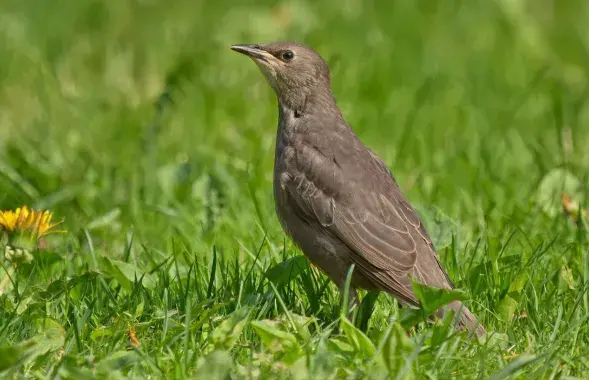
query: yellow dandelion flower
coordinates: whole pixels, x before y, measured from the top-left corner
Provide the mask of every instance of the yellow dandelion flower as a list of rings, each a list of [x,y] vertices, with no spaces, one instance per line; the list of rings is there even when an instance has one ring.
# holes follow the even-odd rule
[[[34,237],[37,238],[53,233],[64,232],[53,228],[62,223],[60,222],[52,223],[53,212],[48,211],[34,210],[24,206],[22,208],[18,208],[14,211],[10,210],[6,211],[0,211],[0,227],[11,234],[21,233],[25,233]]]

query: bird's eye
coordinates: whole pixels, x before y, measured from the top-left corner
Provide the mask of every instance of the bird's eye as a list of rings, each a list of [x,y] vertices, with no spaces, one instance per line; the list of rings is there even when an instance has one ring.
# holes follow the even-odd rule
[[[294,58],[294,54],[292,51],[288,50],[281,52],[281,58],[285,61],[289,61],[293,59]]]

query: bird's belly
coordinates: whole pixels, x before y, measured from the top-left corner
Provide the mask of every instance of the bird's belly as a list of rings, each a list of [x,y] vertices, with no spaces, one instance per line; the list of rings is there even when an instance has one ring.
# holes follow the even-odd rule
[[[283,229],[311,262],[325,273],[337,284],[343,283],[348,270],[351,263],[349,250],[336,238],[332,236],[318,223],[311,223],[301,218],[291,205],[294,200],[289,201],[287,192],[279,187],[275,190],[276,212]]]

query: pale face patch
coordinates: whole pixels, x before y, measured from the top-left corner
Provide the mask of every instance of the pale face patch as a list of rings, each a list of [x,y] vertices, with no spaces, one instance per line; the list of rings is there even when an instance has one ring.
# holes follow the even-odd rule
[[[270,57],[265,61],[254,59],[255,62],[269,83],[274,89],[278,89],[277,66],[281,63],[274,58],[275,57]]]

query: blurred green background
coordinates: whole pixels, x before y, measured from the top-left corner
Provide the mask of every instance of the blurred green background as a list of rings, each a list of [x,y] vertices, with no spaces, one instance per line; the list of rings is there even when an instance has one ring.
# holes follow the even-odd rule
[[[511,335],[522,352],[530,333],[541,343],[530,351],[556,344],[549,339],[559,309],[589,315],[586,292],[589,275],[583,231],[561,213],[560,194],[563,189],[583,207],[589,188],[589,6],[582,0],[412,1],[324,0],[320,1],[88,0],[3,0],[0,5],[0,207],[8,210],[24,204],[54,211],[69,232],[55,241],[54,248],[71,259],[63,271],[69,275],[91,266],[90,251],[122,260],[130,260],[126,249],[131,231],[135,240],[130,258],[140,268],[152,267],[181,247],[191,256],[211,259],[213,250],[226,260],[252,260],[243,250],[261,251],[260,261],[281,262],[284,243],[289,257],[298,253],[282,232],[274,214],[271,185],[277,106],[274,94],[253,63],[229,49],[230,44],[293,40],[313,46],[331,65],[334,94],[345,117],[363,141],[386,161],[406,195],[424,214],[433,209],[444,213],[440,228],[455,235],[438,240],[442,259],[459,285],[472,291],[487,324]],[[527,325],[516,327],[496,322],[512,279],[523,272],[530,286],[516,291],[533,294],[517,307],[552,305]],[[494,262],[488,269],[495,280],[481,283],[466,279],[471,264],[513,254],[528,259],[543,249],[545,267],[522,260],[515,271]],[[568,298],[555,299],[546,280],[557,278],[566,264],[576,289]],[[587,353],[587,328],[558,343],[564,347],[574,340],[585,345],[568,358]],[[588,364],[569,365],[573,375],[582,373]],[[239,282],[228,291],[227,300],[237,296]],[[436,220],[425,218],[429,228],[436,230]],[[294,295],[286,304],[298,304]]]
[[[2,206],[28,204],[54,209],[75,227],[91,224],[102,214],[112,217],[103,229],[117,230],[133,224],[143,237],[162,243],[165,234],[180,232],[190,244],[213,240],[215,235],[249,236],[258,232],[254,225],[260,224],[272,234],[281,233],[272,213],[271,176],[277,108],[273,93],[253,64],[228,50],[233,43],[297,40],[315,47],[332,65],[335,96],[347,119],[366,144],[374,149],[390,166],[411,200],[434,204],[478,233],[493,227],[519,207],[526,207],[544,174],[555,167],[566,166],[582,178],[589,156],[587,85],[589,10],[583,1],[452,1],[334,2],[77,1],[3,1],[0,23],[0,106]]]

